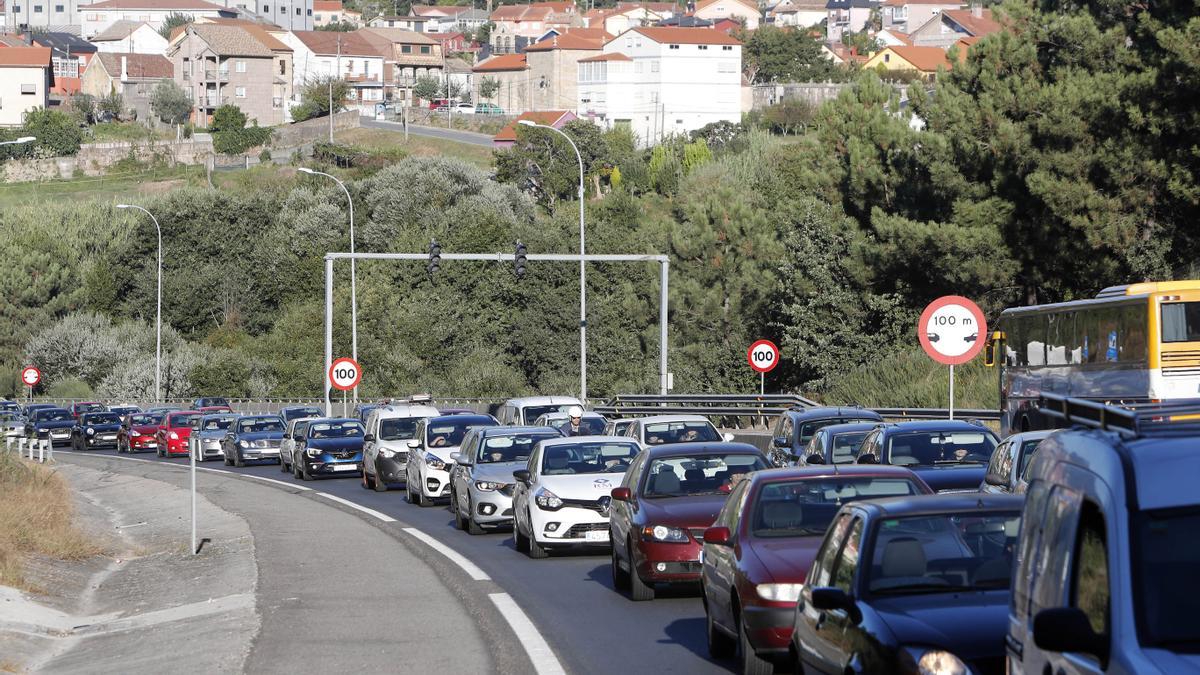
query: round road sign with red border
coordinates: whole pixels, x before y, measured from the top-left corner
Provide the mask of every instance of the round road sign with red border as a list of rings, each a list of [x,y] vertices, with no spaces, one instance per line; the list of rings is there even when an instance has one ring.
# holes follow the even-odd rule
[[[767,373],[774,369],[778,363],[779,359],[779,349],[772,341],[763,339],[755,342],[749,347],[747,354],[748,363],[753,370],[760,373]]]
[[[922,348],[934,360],[945,365],[960,365],[973,359],[983,348],[987,335],[987,324],[983,313],[975,303],[963,296],[943,296],[930,303],[923,311],[918,323],[918,335]]]
[[[22,370],[21,377],[22,380],[25,385],[31,387],[39,383],[41,379],[41,373],[39,369],[33,366],[27,366]]]
[[[331,387],[343,391],[354,389],[361,381],[361,368],[354,359],[343,357],[332,362],[328,373],[328,377]]]

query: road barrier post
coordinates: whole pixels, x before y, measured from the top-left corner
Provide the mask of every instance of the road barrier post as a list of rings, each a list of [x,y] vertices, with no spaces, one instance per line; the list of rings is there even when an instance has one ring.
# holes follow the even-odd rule
[[[38,459],[39,463],[45,463],[46,446],[48,442],[47,440],[41,440],[38,445]]]
[[[17,442],[18,444],[18,456],[23,458],[25,449],[25,445],[27,440],[24,436],[18,438]]]

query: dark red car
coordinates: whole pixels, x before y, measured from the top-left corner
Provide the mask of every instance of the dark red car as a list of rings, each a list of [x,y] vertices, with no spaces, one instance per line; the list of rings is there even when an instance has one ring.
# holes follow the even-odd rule
[[[156,436],[163,422],[164,413],[134,413],[124,417],[121,428],[118,432],[117,447],[118,453],[148,452],[157,450],[157,440]]]
[[[694,583],[700,580],[700,553],[703,533],[715,520],[733,484],[750,472],[766,469],[769,465],[765,456],[755,447],[746,443],[701,442],[663,445],[644,449],[629,468],[620,487],[612,489],[610,521],[611,561],[614,586],[621,590],[628,589],[633,600],[654,599],[656,584]]]
[[[188,455],[188,440],[192,431],[191,420],[199,417],[203,414],[197,410],[188,411],[177,411],[167,413],[161,426],[156,432],[156,452],[159,457],[167,457],[175,455]]]
[[[796,602],[827,529],[842,504],[861,499],[930,494],[934,491],[913,472],[903,467],[873,465],[834,465],[830,464],[758,472],[736,486],[713,525],[704,533],[702,583],[709,653],[717,658],[739,655],[744,674],[766,674],[787,661]]]
[[[205,415],[211,414],[230,413],[234,412],[230,406],[226,405],[215,405],[211,406],[200,407],[197,411]]]
[[[78,402],[70,405],[69,409],[73,418],[78,420],[80,415],[84,413],[95,412],[105,412],[109,409],[103,404],[98,402]]]

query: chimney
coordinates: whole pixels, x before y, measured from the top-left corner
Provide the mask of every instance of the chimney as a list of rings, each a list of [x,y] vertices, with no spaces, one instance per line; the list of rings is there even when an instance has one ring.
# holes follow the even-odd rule
[[[123,55],[121,57],[121,73],[120,78],[122,82],[128,81],[127,56]]]
[[[976,3],[971,5],[971,11],[972,15],[976,18],[982,18],[982,12],[983,10],[981,4]]]

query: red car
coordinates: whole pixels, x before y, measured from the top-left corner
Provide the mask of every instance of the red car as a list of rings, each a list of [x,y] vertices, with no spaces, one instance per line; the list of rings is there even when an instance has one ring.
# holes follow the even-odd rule
[[[195,409],[189,411],[178,411],[167,413],[161,426],[156,432],[156,452],[159,457],[167,457],[175,455],[188,455],[188,440],[192,431],[191,420],[199,417],[203,414]]]
[[[709,654],[717,658],[739,655],[743,674],[773,673],[776,664],[786,664],[796,603],[805,579],[828,528],[842,504],[859,499],[930,494],[934,492],[915,473],[903,467],[879,465],[818,465],[758,472],[735,487],[713,525],[704,534],[702,584]]]
[[[200,408],[196,411],[206,415],[210,414],[231,413],[234,412],[230,406],[226,405],[216,405],[212,406],[206,406]]]
[[[69,409],[73,418],[78,420],[80,415],[84,413],[95,412],[104,412],[109,409],[103,404],[98,402],[78,402],[70,405]]]
[[[699,582],[701,542],[704,531],[713,524],[737,476],[769,467],[766,457],[754,446],[743,443],[715,442],[691,442],[650,447],[640,453],[628,470],[620,487],[613,489],[610,516],[611,565],[615,588],[628,591],[634,601],[654,599],[656,584],[693,583]]]
[[[135,413],[124,417],[121,428],[118,432],[117,447],[117,453],[149,452],[157,449],[156,435],[161,427],[164,417],[164,413]]]

